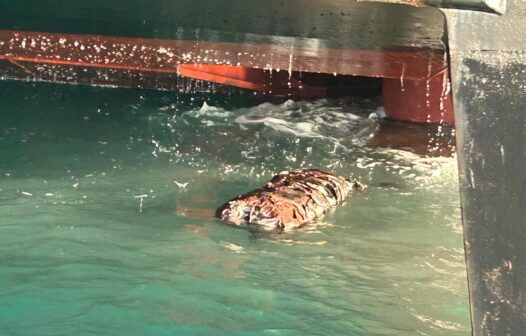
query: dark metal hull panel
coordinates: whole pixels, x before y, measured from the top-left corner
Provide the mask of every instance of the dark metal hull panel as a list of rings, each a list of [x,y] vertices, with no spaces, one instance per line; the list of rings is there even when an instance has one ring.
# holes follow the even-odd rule
[[[526,328],[526,121],[526,41],[524,37],[526,2],[514,0],[503,17],[474,13],[449,12],[448,16],[452,70],[452,78],[460,178],[462,211],[471,302],[473,335],[524,335]]]
[[[292,40],[298,48],[313,45],[324,48],[345,48],[367,50],[409,48],[443,49],[443,16],[438,9],[430,8],[418,8],[402,5],[379,3],[358,2],[350,0],[311,1],[303,0],[182,0],[178,1],[168,0],[102,0],[80,1],[46,0],[20,1],[0,0],[0,29],[38,31],[62,33],[103,35],[167,39],[202,40],[243,43],[290,44]]]

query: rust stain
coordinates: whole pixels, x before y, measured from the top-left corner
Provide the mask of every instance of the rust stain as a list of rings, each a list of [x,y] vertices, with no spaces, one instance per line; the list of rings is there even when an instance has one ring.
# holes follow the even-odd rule
[[[425,1],[419,0],[356,0],[359,2],[380,2],[385,3],[400,4],[407,5],[415,7],[425,7],[426,5]]]
[[[149,39],[93,35],[69,34],[0,30],[0,59],[19,62],[114,69],[161,73],[176,73],[179,64],[207,64],[230,65],[250,68],[269,69],[361,76],[392,78],[423,79],[431,77],[441,72],[447,64],[442,50],[362,50],[319,48],[291,48],[287,45],[176,40]]]

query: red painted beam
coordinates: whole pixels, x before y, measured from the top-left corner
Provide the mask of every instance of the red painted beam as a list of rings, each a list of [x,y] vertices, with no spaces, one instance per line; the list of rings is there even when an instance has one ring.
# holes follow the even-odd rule
[[[296,71],[289,72],[281,71],[280,72],[236,66],[205,64],[181,64],[179,67],[179,75],[205,81],[273,94],[306,98],[326,97],[327,93],[327,88],[322,86],[312,86],[302,82],[299,78],[300,74]],[[313,75],[323,79],[323,74],[304,73],[303,76],[311,79]]]
[[[272,80],[269,72],[264,72],[263,70],[238,66],[208,65],[210,64],[180,64],[178,68],[178,73],[182,76],[208,81],[221,84],[227,85],[258,91],[267,91]]]
[[[428,80],[413,80],[383,79],[382,88],[383,105],[386,113],[386,117],[393,120],[407,121],[425,124],[434,123],[453,125],[454,121],[452,109],[449,79],[446,70],[442,74],[434,77]]]
[[[136,70],[154,72],[168,72],[175,71],[179,64],[213,64],[241,66],[246,68],[277,69],[292,71],[389,78],[424,79],[432,77],[444,69],[447,65],[443,51],[417,50],[358,50],[311,47],[298,48],[292,45],[284,45],[176,40],[148,39],[94,35],[66,34],[39,32],[13,31],[0,30],[0,58],[16,62],[29,62],[64,65]]]
[[[328,88],[318,84],[334,74],[384,78],[383,95],[387,116],[392,119],[427,123],[453,123],[449,96],[442,91],[448,82],[446,77],[447,61],[443,51],[418,50],[356,50],[287,45],[151,39],[107,36],[0,30],[0,77],[135,87],[145,87],[178,90],[180,76],[236,87],[282,95],[313,98],[325,96]]]

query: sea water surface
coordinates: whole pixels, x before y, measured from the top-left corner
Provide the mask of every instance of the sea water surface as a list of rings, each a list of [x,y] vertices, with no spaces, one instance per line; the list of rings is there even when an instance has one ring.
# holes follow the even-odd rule
[[[177,94],[161,92],[0,81],[0,335],[247,335],[469,335],[469,319],[455,158],[429,158],[406,151],[368,146],[368,142],[378,129],[379,121],[368,116],[377,108],[375,101],[362,98],[336,100],[263,102],[244,96]],[[234,196],[259,186],[281,170],[313,166],[344,175],[353,175],[369,186],[367,192],[353,194],[352,198],[317,225],[280,235],[259,234],[225,225],[211,217],[214,208]]]

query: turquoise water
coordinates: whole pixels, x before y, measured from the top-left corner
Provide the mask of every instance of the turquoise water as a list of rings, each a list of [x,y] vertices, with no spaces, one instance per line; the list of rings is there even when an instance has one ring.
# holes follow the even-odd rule
[[[363,99],[263,104],[250,97],[214,95],[203,105],[204,96],[62,85],[0,82],[0,335],[396,335],[468,335],[469,314],[457,187],[455,158],[428,158],[400,150],[368,147],[367,143],[380,124],[367,116],[376,109],[374,101]],[[324,218],[324,222],[299,231],[278,235],[255,234],[219,223],[209,215],[214,208],[232,196],[263,184],[274,172],[301,167],[325,168],[340,174],[353,174],[370,186],[366,193],[355,193],[349,202]]]

